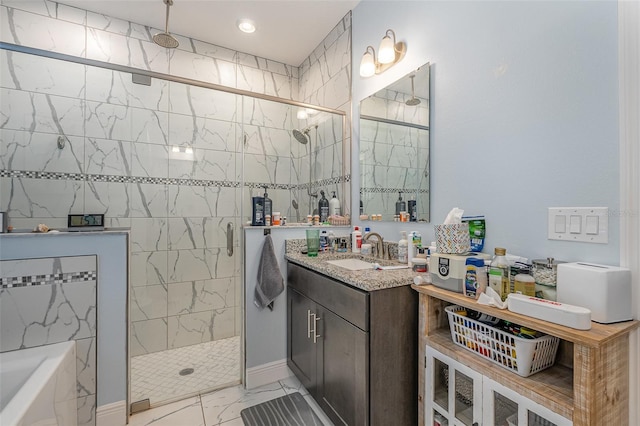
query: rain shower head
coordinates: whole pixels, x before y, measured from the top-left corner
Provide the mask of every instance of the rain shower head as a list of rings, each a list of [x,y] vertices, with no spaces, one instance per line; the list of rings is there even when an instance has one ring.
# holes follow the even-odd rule
[[[412,97],[405,102],[406,105],[411,106],[415,106],[420,104],[421,103],[420,99],[419,99],[415,97],[414,85],[414,81],[415,75],[412,75],[411,77],[410,75],[412,92]]]
[[[309,141],[308,135],[309,131],[309,128],[307,128],[303,130],[294,129],[292,130],[292,134],[296,140],[302,144],[306,145]]]
[[[162,47],[169,48],[178,48],[179,44],[178,40],[171,35],[168,30],[169,16],[169,12],[170,8],[173,4],[173,0],[162,0],[166,5],[166,19],[165,32],[156,34],[153,37],[153,41],[157,44]]]

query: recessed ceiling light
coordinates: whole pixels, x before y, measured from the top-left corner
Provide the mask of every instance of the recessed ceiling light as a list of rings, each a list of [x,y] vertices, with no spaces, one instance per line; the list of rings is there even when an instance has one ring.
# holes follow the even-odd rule
[[[252,20],[246,19],[239,19],[237,23],[239,29],[243,32],[247,33],[251,33],[255,32],[256,28],[254,23]]]

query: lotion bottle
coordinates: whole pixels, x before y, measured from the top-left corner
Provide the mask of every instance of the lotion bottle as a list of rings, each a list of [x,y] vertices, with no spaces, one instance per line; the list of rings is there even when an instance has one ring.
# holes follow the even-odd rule
[[[402,230],[401,234],[401,238],[399,242],[398,243],[398,261],[401,262],[408,262],[408,247],[407,232]]]
[[[400,215],[400,212],[406,212],[406,203],[402,198],[402,191],[399,191],[399,198],[397,202],[396,203],[395,213],[396,215]]]
[[[356,227],[355,225],[354,230],[351,234],[352,242],[351,240],[352,246],[352,252],[355,253],[360,253],[361,249],[362,239],[362,232],[358,229],[360,229],[357,225]]]
[[[336,195],[336,191],[332,191],[333,195],[332,194],[332,198],[329,202],[329,215],[331,216],[336,215],[340,215],[341,213],[341,209],[340,202]]]
[[[268,214],[268,216],[273,217],[272,208],[272,201],[268,196],[267,190],[268,186],[264,186],[264,191],[265,189],[263,200],[264,212],[265,218]]]

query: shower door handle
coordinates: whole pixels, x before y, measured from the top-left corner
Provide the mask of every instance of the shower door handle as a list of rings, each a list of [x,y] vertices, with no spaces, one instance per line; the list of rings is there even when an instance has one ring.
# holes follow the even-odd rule
[[[233,256],[233,239],[234,241],[233,235],[234,231],[233,228],[233,224],[234,223],[230,222],[227,225],[227,234],[226,232],[227,238],[227,253],[229,257]]]

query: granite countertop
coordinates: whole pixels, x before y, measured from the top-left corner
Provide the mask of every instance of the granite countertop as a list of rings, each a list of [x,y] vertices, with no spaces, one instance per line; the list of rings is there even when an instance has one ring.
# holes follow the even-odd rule
[[[291,262],[345,283],[354,287],[367,291],[372,291],[412,284],[415,274],[411,268],[395,270],[363,270],[353,271],[325,262],[331,260],[355,258],[371,262],[376,262],[383,266],[390,265],[400,265],[398,261],[383,260],[368,256],[364,256],[354,253],[319,253],[317,257],[310,257],[300,251],[307,246],[304,240],[286,240],[285,259]]]

